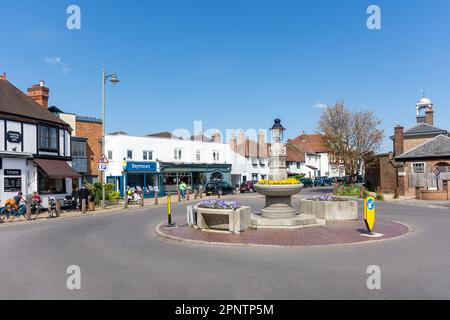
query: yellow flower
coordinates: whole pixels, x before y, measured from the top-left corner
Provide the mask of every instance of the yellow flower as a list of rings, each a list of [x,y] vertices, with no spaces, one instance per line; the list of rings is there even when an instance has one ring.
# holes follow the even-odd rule
[[[289,185],[300,184],[300,183],[297,179],[291,178],[287,178],[289,179],[279,180],[261,180],[257,183],[259,184],[264,185]]]

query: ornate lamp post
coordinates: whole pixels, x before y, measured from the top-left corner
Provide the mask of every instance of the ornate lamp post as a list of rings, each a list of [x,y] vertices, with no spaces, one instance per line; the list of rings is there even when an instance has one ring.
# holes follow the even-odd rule
[[[105,123],[106,119],[105,114],[105,92],[106,82],[109,80],[113,85],[118,83],[120,82],[118,78],[116,73],[111,74],[107,76],[105,69],[103,69],[102,74],[102,156],[105,155]],[[102,190],[102,208],[106,207],[105,197],[106,198],[105,184],[106,182],[106,176],[104,171],[101,172]]]
[[[272,143],[270,157],[270,161],[269,180],[282,180],[287,178],[287,170],[286,166],[287,158],[287,153],[286,148],[282,141],[283,139],[283,133],[286,129],[281,125],[281,120],[277,118],[274,120],[274,124],[270,130],[272,138]]]

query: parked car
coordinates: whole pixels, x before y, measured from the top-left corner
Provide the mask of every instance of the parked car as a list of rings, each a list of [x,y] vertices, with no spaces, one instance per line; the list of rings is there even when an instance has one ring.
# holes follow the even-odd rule
[[[304,185],[305,189],[307,187],[314,187],[314,183],[313,179],[309,178],[303,178],[299,181]]]
[[[214,180],[207,183],[205,190],[206,195],[212,195],[217,194],[221,195],[228,194],[234,194],[236,193],[236,189],[226,182],[218,180]]]
[[[239,187],[241,193],[248,192],[255,192],[255,188],[254,185],[258,182],[256,181],[245,181],[247,182],[242,182],[240,186]]]

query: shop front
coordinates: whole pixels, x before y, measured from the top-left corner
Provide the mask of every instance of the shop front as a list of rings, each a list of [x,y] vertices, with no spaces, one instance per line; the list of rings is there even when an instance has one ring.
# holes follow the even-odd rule
[[[122,196],[130,189],[134,190],[143,191],[145,199],[154,197],[157,192],[159,197],[164,194],[161,175],[158,171],[158,167],[156,162],[125,162],[123,168],[123,175],[120,177],[108,177],[107,182],[115,184]]]
[[[164,189],[165,193],[176,193],[178,189],[178,185],[182,182],[186,183],[189,189],[192,190],[198,189],[201,185],[204,189],[204,185],[211,180],[221,180],[230,183],[231,181],[231,165],[225,164],[187,164],[165,163],[161,163],[161,170],[163,177]]]

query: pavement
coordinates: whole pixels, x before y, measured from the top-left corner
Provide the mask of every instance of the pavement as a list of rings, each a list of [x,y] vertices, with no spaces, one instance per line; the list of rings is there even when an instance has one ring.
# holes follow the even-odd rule
[[[0,237],[2,241],[0,248],[0,298],[5,299],[234,299],[238,300],[257,299],[450,299],[450,232],[450,208],[429,208],[386,202],[377,202],[378,218],[405,223],[412,231],[406,237],[369,244],[340,246],[310,247],[233,247],[192,244],[163,239],[154,230],[166,217],[165,206],[115,212],[106,214],[0,225]],[[80,268],[81,290],[69,290],[66,285],[69,275],[66,270],[74,264]],[[371,290],[367,288],[368,268],[373,265],[380,266],[381,290]],[[263,206],[263,198],[255,194],[235,195],[239,201],[257,210]],[[173,205],[173,217],[175,221],[185,219],[187,202]],[[325,193],[328,191],[306,189],[305,194]]]

